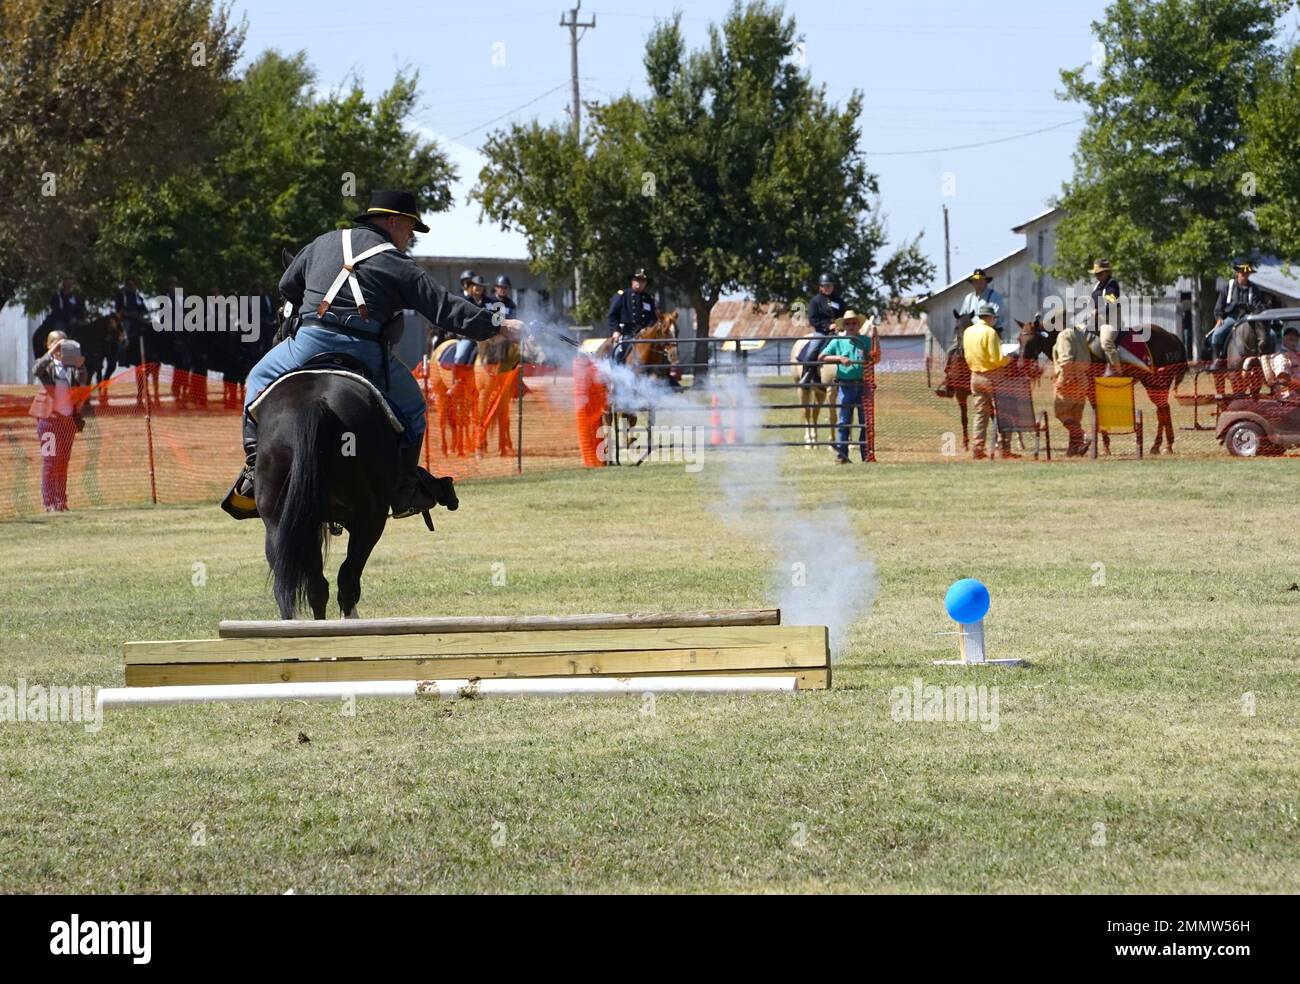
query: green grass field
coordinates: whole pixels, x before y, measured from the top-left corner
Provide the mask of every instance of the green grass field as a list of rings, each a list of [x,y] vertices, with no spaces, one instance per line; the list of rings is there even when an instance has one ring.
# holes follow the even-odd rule
[[[0,892],[669,892],[720,891],[1027,892],[1300,892],[1300,597],[1294,461],[1180,461],[849,466],[799,452],[786,458],[787,495],[805,503],[843,499],[879,569],[879,598],[838,656],[834,690],[788,696],[660,697],[651,717],[639,698],[360,702],[352,718],[333,704],[211,706],[118,712],[95,735],[76,724],[0,723]],[[711,461],[698,476],[672,466],[541,475],[465,486],[461,511],[441,517],[434,537],[416,520],[393,525],[366,572],[363,615],[648,611],[768,604],[774,554],[762,540],[723,526],[709,503]],[[121,685],[123,640],[212,637],[220,617],[272,617],[258,523],[235,523],[211,507],[92,511],[0,524],[0,683]],[[991,655],[1026,657],[1023,669],[940,668],[930,661],[956,655],[941,599],[948,583],[966,574],[984,579],[994,598],[987,631]],[[890,690],[923,683],[997,685],[999,725],[893,720]]]

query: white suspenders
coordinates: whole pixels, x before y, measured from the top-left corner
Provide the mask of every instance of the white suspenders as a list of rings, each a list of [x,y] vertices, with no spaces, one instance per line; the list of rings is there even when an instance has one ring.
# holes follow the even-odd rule
[[[396,248],[392,242],[385,242],[369,249],[354,258],[352,254],[351,229],[344,229],[342,233],[342,247],[344,263],[335,280],[317,309],[317,317],[323,317],[346,280],[349,284],[358,312],[363,319],[368,318],[367,307],[359,283],[353,271],[357,264],[366,259],[381,252]]]

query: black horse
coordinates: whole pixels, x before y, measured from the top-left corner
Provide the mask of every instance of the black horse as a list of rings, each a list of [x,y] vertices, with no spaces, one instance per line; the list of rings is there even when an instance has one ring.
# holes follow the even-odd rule
[[[338,573],[338,601],[343,617],[355,617],[363,568],[384,530],[400,473],[399,435],[392,427],[373,390],[356,379],[331,373],[300,373],[282,379],[258,406],[258,450],[255,479],[255,500],[266,529],[265,550],[273,582],[273,592],[282,618],[291,619],[304,602],[310,605],[314,618],[325,619],[330,586],[322,571],[328,526],[337,525],[349,532],[347,556]]]

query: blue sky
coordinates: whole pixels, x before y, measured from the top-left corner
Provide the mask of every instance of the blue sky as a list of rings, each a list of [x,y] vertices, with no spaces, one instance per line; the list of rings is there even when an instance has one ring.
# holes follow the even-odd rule
[[[882,205],[895,242],[924,231],[923,246],[937,266],[934,288],[943,284],[942,204],[949,206],[954,278],[1020,246],[1010,228],[1041,211],[1069,176],[1082,109],[1055,98],[1061,68],[1088,64],[1094,56],[1090,23],[1103,15],[1105,3],[1073,3],[1068,0],[923,0],[899,3],[793,0],[785,5],[804,39],[806,70],[839,103],[856,87],[866,95],[861,125],[870,168],[879,175]],[[372,93],[386,87],[399,67],[419,69],[422,100],[418,124],[450,147],[463,172],[475,168],[475,150],[491,130],[513,121],[566,119],[570,100],[568,32],[558,22],[573,0],[485,0],[477,4],[258,0],[234,4],[235,14],[247,16],[246,58],[272,47],[288,53],[304,48],[326,89],[355,73]],[[585,0],[579,19],[598,22],[579,44],[582,98],[599,100],[644,88],[641,58],[645,36],[655,23],[681,8],[689,45],[703,44],[709,22],[720,22],[729,0],[693,0],[689,5],[646,0],[637,3]],[[472,237],[507,242],[490,230],[469,230],[464,211],[457,219],[434,225],[420,252],[460,253],[458,243]],[[1017,138],[981,147],[964,146],[1008,137]]]

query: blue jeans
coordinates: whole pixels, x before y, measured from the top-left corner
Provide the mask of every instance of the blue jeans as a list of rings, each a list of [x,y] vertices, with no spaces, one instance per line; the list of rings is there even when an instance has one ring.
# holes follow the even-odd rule
[[[313,357],[328,352],[344,353],[360,360],[370,369],[377,386],[383,387],[382,357],[387,356],[389,369],[389,388],[385,392],[388,401],[405,425],[405,438],[411,444],[419,443],[426,429],[426,405],[423,392],[409,369],[385,348],[381,348],[377,341],[332,331],[318,325],[307,323],[301,326],[294,337],[288,338],[272,348],[249,372],[246,385],[245,409],[268,386],[282,374],[303,365]]]
[[[1209,353],[1210,357],[1224,358],[1226,354],[1226,345],[1231,332],[1236,323],[1236,318],[1229,316],[1223,319],[1220,325],[1209,334]]]
[[[800,354],[798,361],[802,364],[801,381],[806,382],[810,380],[816,381],[820,353],[829,340],[829,334],[819,334],[806,344],[804,349]]]
[[[859,426],[859,435],[858,446],[862,459],[866,461],[867,453],[864,402],[865,386],[861,383],[840,383],[837,390],[838,416],[838,442],[834,446],[838,457],[847,459],[849,451],[848,443],[851,435],[854,414],[856,413]]]
[[[453,364],[462,366],[473,365],[477,352],[477,342],[471,339],[462,338],[457,341],[454,351]]]

